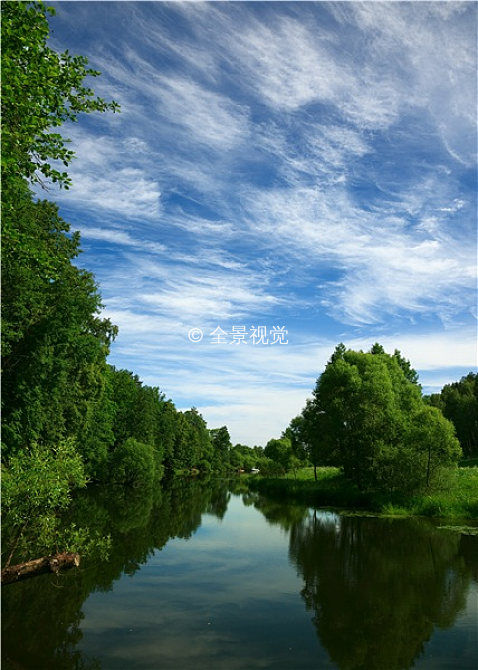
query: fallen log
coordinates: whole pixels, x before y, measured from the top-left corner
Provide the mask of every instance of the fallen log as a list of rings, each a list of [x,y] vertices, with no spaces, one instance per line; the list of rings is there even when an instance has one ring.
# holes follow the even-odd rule
[[[1,584],[7,584],[12,583],[34,576],[48,572],[58,573],[60,569],[68,569],[74,567],[78,567],[80,563],[80,557],[78,553],[65,552],[36,559],[4,568],[1,572]]]

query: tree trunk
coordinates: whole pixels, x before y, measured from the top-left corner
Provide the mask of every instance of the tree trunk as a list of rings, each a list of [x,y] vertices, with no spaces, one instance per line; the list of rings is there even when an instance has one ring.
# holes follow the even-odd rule
[[[58,573],[60,569],[66,569],[79,566],[80,560],[79,554],[66,552],[40,558],[5,568],[1,571],[1,584],[7,584],[15,582],[37,575],[47,572]]]

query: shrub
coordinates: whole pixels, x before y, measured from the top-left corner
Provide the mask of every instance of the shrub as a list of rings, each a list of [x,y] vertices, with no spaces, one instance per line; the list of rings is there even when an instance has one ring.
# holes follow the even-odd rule
[[[127,485],[151,484],[155,473],[155,467],[154,450],[152,446],[138,441],[133,438],[128,438],[123,444],[117,447],[113,453],[111,461],[111,481]]]

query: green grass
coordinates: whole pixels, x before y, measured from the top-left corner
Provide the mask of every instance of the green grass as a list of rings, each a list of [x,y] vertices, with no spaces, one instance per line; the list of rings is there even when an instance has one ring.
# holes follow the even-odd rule
[[[458,468],[451,478],[449,488],[446,490],[415,497],[410,503],[414,514],[425,516],[478,519],[478,467]]]
[[[282,477],[272,478],[256,477],[250,478],[250,488],[273,498],[279,498],[283,501],[300,503],[319,506],[348,507],[366,509],[369,503],[368,497],[358,490],[356,486],[346,480],[338,468],[328,468],[324,467],[317,469],[318,482],[315,481],[313,468],[303,468],[295,474],[289,473]]]
[[[336,507],[344,509],[363,510],[390,516],[424,516],[438,518],[461,519],[478,519],[478,467],[459,468],[451,472],[441,490],[421,494],[410,497],[380,495],[360,492],[357,487],[347,480],[338,468],[324,468],[317,468],[318,481],[315,482],[313,468],[304,468],[279,478],[252,477],[249,482],[251,488],[265,495],[287,502],[300,503],[313,506]]]
[[[292,471],[287,473],[283,478],[287,479],[302,480],[307,480],[314,481],[314,468],[309,466],[297,469],[295,473]],[[341,474],[340,468],[332,467],[317,467],[317,474],[318,480],[322,480],[336,477],[336,476]]]

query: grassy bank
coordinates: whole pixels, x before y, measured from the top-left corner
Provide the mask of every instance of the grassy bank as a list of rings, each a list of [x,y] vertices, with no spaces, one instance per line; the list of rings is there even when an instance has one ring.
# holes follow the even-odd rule
[[[251,477],[249,482],[252,489],[271,497],[286,502],[294,502],[312,506],[333,507],[373,512],[393,516],[425,516],[438,518],[469,519],[478,519],[478,467],[459,468],[450,474],[446,490],[416,495],[412,497],[389,496],[361,492],[352,484],[346,480],[338,468],[319,468],[317,472],[318,481],[314,480],[313,468],[303,468],[295,474],[290,473],[284,477],[276,478]]]

